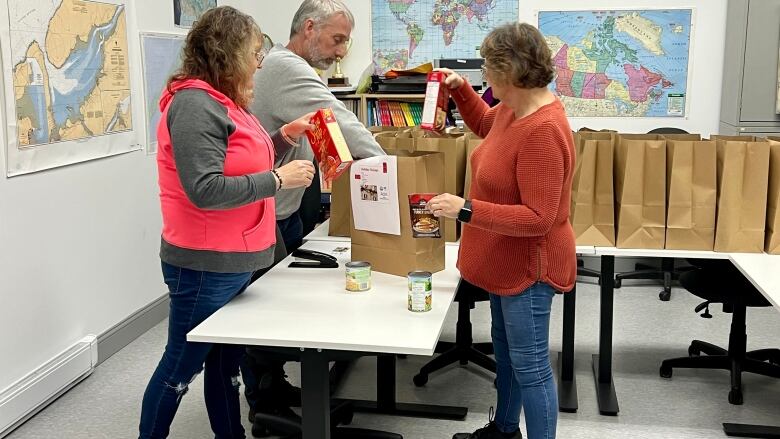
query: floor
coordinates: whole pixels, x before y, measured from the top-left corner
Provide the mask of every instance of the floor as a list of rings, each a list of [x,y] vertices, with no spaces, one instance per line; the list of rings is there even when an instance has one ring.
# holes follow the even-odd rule
[[[721,429],[722,421],[780,425],[780,380],[744,374],[745,402],[741,407],[728,404],[729,379],[726,371],[676,370],[672,379],[659,378],[658,369],[661,359],[685,355],[691,339],[700,338],[723,346],[728,338],[730,314],[723,314],[717,306],[712,309],[713,319],[702,319],[692,311],[700,300],[683,290],[675,288],[671,302],[658,301],[659,286],[623,286],[615,295],[614,364],[615,381],[621,412],[617,417],[600,416],[596,405],[590,358],[597,350],[599,314],[598,287],[584,282],[578,286],[576,334],[576,376],[579,394],[579,412],[572,414],[560,413],[557,438],[575,439],[672,438],[678,439],[726,437]],[[136,438],[141,398],[147,382],[164,348],[167,322],[163,322],[100,365],[91,376],[9,435],[8,439],[77,438]],[[453,433],[472,430],[486,424],[489,410],[495,399],[492,376],[475,366],[452,366],[432,376],[424,388],[415,388],[411,378],[428,358],[409,357],[398,361],[398,401],[468,406],[469,414],[465,421],[445,421],[356,414],[353,426],[395,431],[408,439],[450,438]],[[202,396],[202,379],[196,379],[182,404],[171,430],[171,438],[212,438]],[[780,314],[770,307],[748,310],[748,348],[780,347]],[[375,361],[365,357],[354,364],[337,394],[344,397],[372,398],[374,394]],[[486,303],[480,303],[472,314],[475,341],[489,340],[489,310]],[[558,351],[561,344],[562,297],[557,297],[554,303],[551,331],[551,350]],[[442,336],[444,340],[453,340],[457,309],[452,307]],[[289,364],[287,369],[293,383],[298,381],[298,364]],[[248,437],[251,428],[245,420]]]

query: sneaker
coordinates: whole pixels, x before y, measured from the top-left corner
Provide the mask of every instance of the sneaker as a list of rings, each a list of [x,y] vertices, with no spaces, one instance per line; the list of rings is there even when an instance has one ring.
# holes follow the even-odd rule
[[[483,427],[478,429],[472,433],[457,433],[453,435],[453,439],[522,439],[523,437],[519,429],[512,433],[502,433],[497,427],[494,421],[493,409],[491,406],[489,413],[489,422]]]

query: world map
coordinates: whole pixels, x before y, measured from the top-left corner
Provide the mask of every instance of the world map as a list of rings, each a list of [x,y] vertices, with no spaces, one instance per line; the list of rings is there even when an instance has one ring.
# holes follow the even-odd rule
[[[372,0],[372,43],[374,70],[378,75],[392,69],[403,69],[442,58],[472,58],[479,57],[478,48],[489,31],[501,24],[517,21],[519,13],[519,2],[515,0]]]
[[[174,10],[174,24],[177,26],[189,28],[199,18],[201,14],[207,10],[217,6],[217,0],[173,0]]]
[[[126,17],[124,5],[118,5],[79,0],[64,0],[57,2],[32,0],[10,3],[12,74],[16,115],[18,148],[22,148],[49,143],[79,139],[132,129]]]
[[[539,29],[544,35],[553,54],[557,77],[550,87],[564,103],[568,116],[576,117],[685,117],[687,91],[692,15],[691,9],[671,9],[667,10],[572,11],[543,11],[538,14]]]

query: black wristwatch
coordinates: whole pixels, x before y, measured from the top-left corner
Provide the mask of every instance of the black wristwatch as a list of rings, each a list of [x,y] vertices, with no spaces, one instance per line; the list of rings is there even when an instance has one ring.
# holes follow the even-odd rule
[[[465,200],[464,206],[461,209],[458,214],[457,219],[458,220],[463,223],[467,223],[470,222],[472,215],[472,204],[470,200]]]

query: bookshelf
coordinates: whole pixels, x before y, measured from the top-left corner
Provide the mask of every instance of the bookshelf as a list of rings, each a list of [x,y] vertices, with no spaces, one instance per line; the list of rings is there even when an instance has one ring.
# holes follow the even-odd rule
[[[367,127],[378,125],[383,125],[380,123],[376,123],[370,113],[370,109],[372,109],[382,101],[405,103],[403,104],[416,103],[421,108],[425,95],[423,94],[351,94],[347,95],[335,95],[338,99],[345,103],[345,105],[355,113],[360,121]]]

